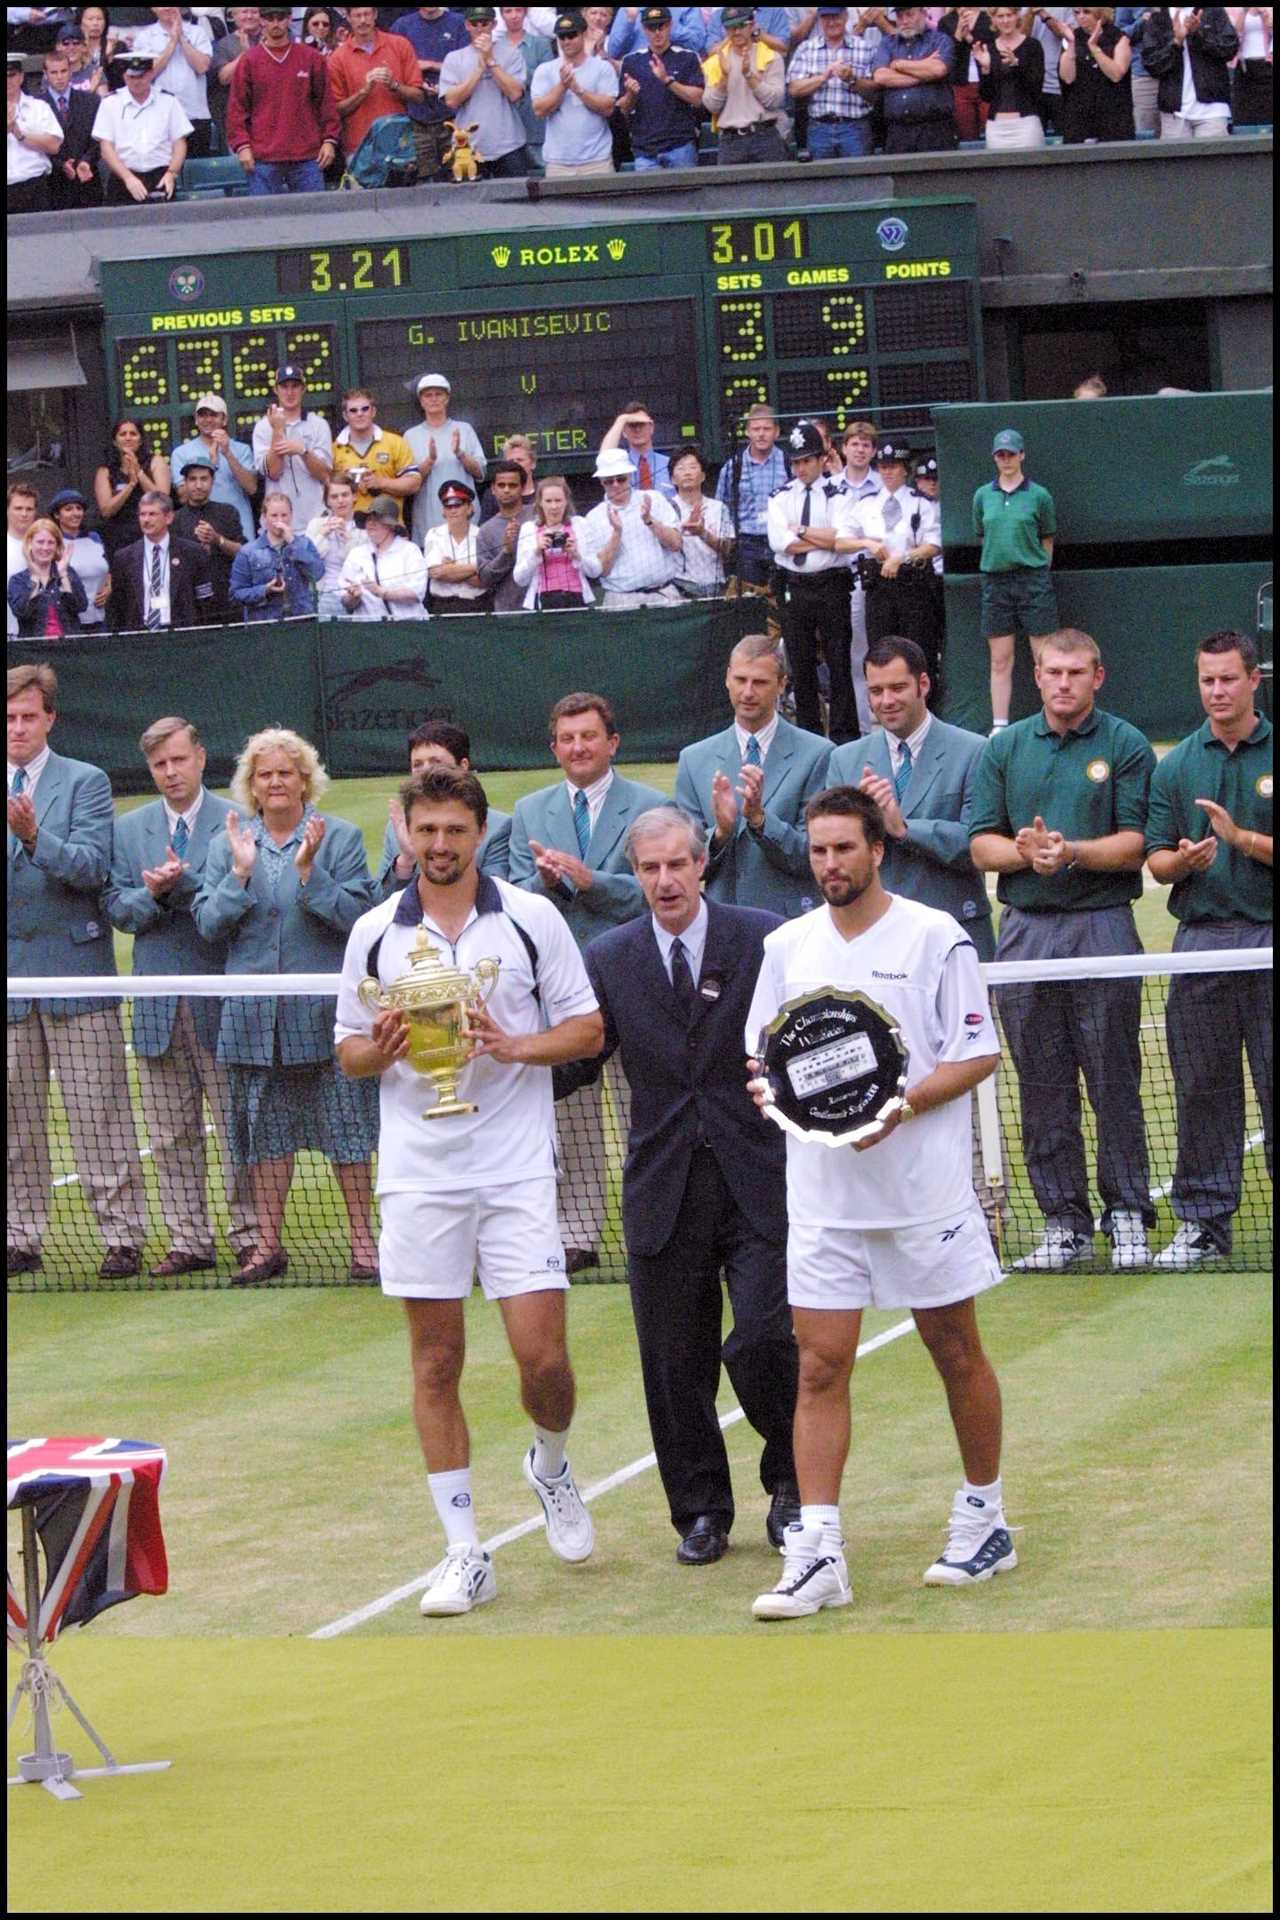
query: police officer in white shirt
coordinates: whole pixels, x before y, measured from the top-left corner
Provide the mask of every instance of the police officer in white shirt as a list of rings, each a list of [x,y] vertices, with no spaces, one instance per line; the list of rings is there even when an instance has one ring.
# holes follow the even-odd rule
[[[427,566],[423,552],[410,537],[401,533],[399,503],[392,496],[381,494],[374,497],[366,516],[365,543],[351,546],[339,575],[339,594],[346,617],[361,620],[422,619],[427,616],[423,601],[427,583]]]
[[[860,564],[866,588],[866,633],[868,646],[890,636],[912,638],[925,654],[932,686],[931,705],[935,704],[941,679],[942,630],[941,609],[931,562],[941,554],[941,519],[938,504],[908,484],[909,452],[904,446],[886,440],[877,452],[877,469],[883,490],[848,509],[841,550],[863,550]]]
[[[7,57],[7,213],[48,212],[50,205],[49,183],[53,158],[63,144],[64,133],[51,105],[23,92],[24,62],[21,52],[10,52]]]
[[[826,905],[767,934],[763,964],[747,1022],[747,1051],[758,1057],[760,1032],[789,1002],[825,989],[857,993],[898,1032],[906,1053],[906,1092],[861,1142],[836,1148],[787,1134],[788,1292],[801,1359],[794,1437],[802,1518],[785,1532],[783,1576],[753,1607],[757,1619],[789,1619],[850,1603],[851,1595],[838,1502],[848,1443],[849,1385],[865,1308],[909,1309],[944,1383],[966,1478],[953,1503],[948,1545],[923,1575],[927,1584],[969,1586],[1017,1565],[1002,1505],[1000,1390],[979,1336],[973,1298],[1002,1279],[970,1180],[970,1094],[998,1066],[999,1048],[974,945],[950,914],[887,893],[879,879],[887,829],[872,796],[845,785],[814,796],[806,810],[811,865]],[[772,1103],[768,1085],[757,1078],[750,1089],[765,1112]]]
[[[187,153],[187,138],[193,130],[189,117],[175,96],[158,91],[153,85],[153,63],[150,56],[129,56],[121,63],[126,85],[103,101],[94,120],[93,137],[100,143],[103,160],[109,172],[104,202],[108,206],[147,202],[151,198],[171,200]]]
[[[845,430],[842,441],[846,498],[844,511],[848,512],[860,502],[883,491],[883,485],[874,466],[879,437],[873,425],[865,421],[853,421]],[[866,688],[864,663],[867,649],[866,600],[861,568],[855,564],[850,568],[851,668],[860,729],[865,736],[875,724]]]
[[[599,1054],[604,1040],[600,1010],[572,935],[552,902],[478,872],[474,860],[488,820],[484,790],[471,772],[435,766],[411,777],[399,795],[419,868],[411,884],[357,920],[349,939],[337,1006],[335,1036],[339,1061],[346,1074],[380,1078],[379,1267],[383,1292],[406,1302],[414,1382],[414,1411],[432,1498],[446,1535],[447,1553],[428,1581],[420,1607],[425,1615],[458,1615],[496,1597],[492,1557],[482,1550],[472,1493],[468,1433],[459,1393],[465,1342],[464,1308],[477,1270],[486,1299],[499,1301],[534,1434],[521,1469],[543,1510],[550,1549],[564,1561],[586,1560],[594,1545],[591,1519],[575,1487],[565,1452],[576,1392],[565,1339],[566,1264],[556,1222],[551,1066]],[[463,1107],[435,1118],[424,1114],[440,1095],[409,1062],[412,1027],[397,1008],[375,1013],[359,997],[363,981],[395,982],[425,941],[445,964],[475,974],[477,962],[498,962],[485,1006],[469,1006],[463,1031],[471,1047],[456,1084]],[[416,1029],[426,1045],[431,1028]]]
[[[835,744],[860,737],[850,664],[849,567],[844,553],[834,548],[844,494],[844,481],[825,478],[821,469],[826,450],[819,430],[811,421],[801,420],[790,430],[784,444],[794,478],[769,498],[766,527],[770,548],[784,580],[781,626],[794,693],[796,725],[812,733],[823,733],[819,692],[818,653],[825,655],[830,681],[828,734]]]

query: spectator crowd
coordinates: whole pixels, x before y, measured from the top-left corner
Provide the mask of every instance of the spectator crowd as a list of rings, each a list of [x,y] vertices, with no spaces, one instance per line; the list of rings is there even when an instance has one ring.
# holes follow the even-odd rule
[[[1212,137],[1272,121],[1272,10],[1268,8],[780,8],[320,8],[114,9],[150,22],[127,25],[102,7],[9,9],[7,210],[25,213],[173,199],[188,160],[232,155],[253,195],[322,190],[346,177],[362,185],[545,175],[552,179],[697,166],[700,154],[722,165],[952,150],[963,141],[1002,150],[1064,143]]]

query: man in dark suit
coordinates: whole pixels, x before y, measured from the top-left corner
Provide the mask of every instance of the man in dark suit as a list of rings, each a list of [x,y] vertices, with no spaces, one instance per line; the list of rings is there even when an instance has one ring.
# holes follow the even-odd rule
[[[214,1235],[208,1209],[205,1106],[207,1100],[217,1130],[229,1213],[228,1238],[242,1266],[251,1260],[258,1240],[249,1170],[235,1167],[226,1139],[230,1104],[227,1069],[217,1061],[215,1052],[223,1003],[219,997],[139,998],[133,1008],[132,1037],[147,1128],[171,1250],[151,1272],[159,1278],[210,1270],[215,1266]],[[211,840],[225,827],[231,804],[204,789],[206,755],[195,727],[178,715],[153,721],[139,743],[160,797],[118,820],[104,908],[114,927],[133,935],[132,972],[136,975],[212,974],[224,971],[225,949],[200,937],[192,917],[192,904],[202,882]]]
[[[151,489],[142,495],[137,511],[144,538],[120,549],[113,565],[113,626],[118,630],[185,628],[207,623],[213,602],[214,590],[207,556],[201,544],[172,535],[174,506],[168,495]]]
[[[650,1427],[683,1565],[708,1565],[724,1554],[735,1512],[728,1462],[715,1404],[722,1360],[746,1416],[765,1441],[759,1473],[771,1500],[766,1531],[775,1546],[799,1511],[792,1440],[798,1361],[786,1298],[785,1141],[744,1096],[742,1036],[767,933],[782,923],[773,913],[703,900],[700,885],[708,862],[702,826],[679,808],[663,803],[638,816],[628,831],[625,848],[650,911],[596,938],[583,955],[606,1024],[603,1053],[558,1071],[557,1092],[592,1083],[608,1057],[619,1051],[632,1092],[629,1144],[622,1189],[623,1222]],[[734,1329],[721,1346],[721,1272],[733,1307]]]
[[[98,169],[101,152],[92,135],[100,97],[92,91],[71,85],[71,63],[66,47],[60,43],[43,56],[44,79],[38,95],[52,108],[65,135],[61,149],[54,155],[50,186],[51,210],[58,211],[97,207],[102,204],[103,191]]]

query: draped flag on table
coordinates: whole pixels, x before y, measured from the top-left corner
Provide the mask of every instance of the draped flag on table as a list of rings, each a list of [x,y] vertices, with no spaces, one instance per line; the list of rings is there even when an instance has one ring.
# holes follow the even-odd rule
[[[15,1440],[8,1443],[8,1508],[34,1506],[35,1522],[45,1558],[45,1578],[38,1623],[40,1644],[51,1643],[66,1626],[86,1623],[108,1608],[141,1593],[164,1594],[168,1584],[168,1570],[159,1512],[159,1491],[167,1460],[164,1451],[147,1443],[125,1439],[76,1437]],[[15,1589],[11,1574],[7,1583],[7,1634],[13,1644],[25,1647],[27,1623],[24,1594]]]

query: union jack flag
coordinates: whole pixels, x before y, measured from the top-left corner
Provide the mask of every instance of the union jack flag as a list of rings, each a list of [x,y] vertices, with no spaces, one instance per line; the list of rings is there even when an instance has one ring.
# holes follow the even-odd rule
[[[164,1450],[143,1442],[116,1438],[66,1437],[13,1440],[8,1443],[8,1508],[32,1506],[45,1561],[45,1582],[38,1618],[40,1643],[50,1644],[66,1626],[83,1625],[108,1608],[141,1593],[162,1594],[168,1589],[168,1571],[159,1513],[159,1488],[167,1464]],[[27,1624],[24,1599],[15,1589],[11,1574],[7,1582],[7,1635],[12,1644],[25,1648]]]

